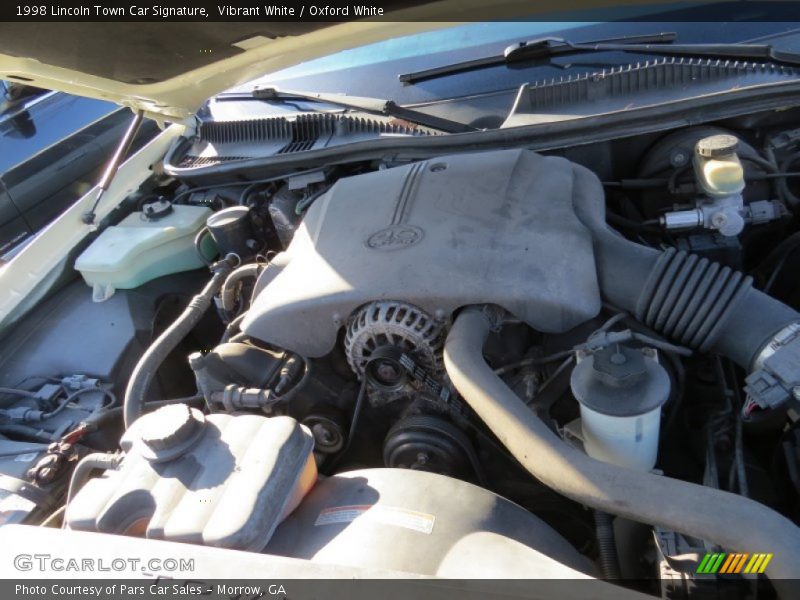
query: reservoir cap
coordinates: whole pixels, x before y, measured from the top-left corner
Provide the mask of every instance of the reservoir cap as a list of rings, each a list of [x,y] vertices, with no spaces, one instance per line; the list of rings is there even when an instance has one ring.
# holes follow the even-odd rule
[[[664,404],[668,398],[670,390],[670,379],[664,367],[644,349],[617,344],[612,344],[593,353],[577,363],[571,374],[570,383],[573,394],[583,407],[605,415],[621,417],[628,417],[645,414]]]
[[[159,409],[140,418],[137,422],[137,427],[141,443],[140,448],[142,455],[152,462],[159,462],[172,459],[186,452],[202,436],[205,419],[201,411],[191,408],[185,404],[173,404]]]
[[[697,143],[696,148],[696,152],[701,156],[707,158],[717,158],[730,155],[737,152],[739,141],[735,136],[728,134],[718,134],[700,139]]]

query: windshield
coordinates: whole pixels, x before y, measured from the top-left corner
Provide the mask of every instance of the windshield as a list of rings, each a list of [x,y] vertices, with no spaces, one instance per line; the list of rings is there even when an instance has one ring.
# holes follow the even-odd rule
[[[593,40],[614,39],[671,32],[675,34],[674,44],[769,44],[787,51],[800,51],[800,22],[752,22],[632,21],[604,22],[555,20],[544,22],[501,22],[475,23],[392,39],[334,54],[262,76],[227,93],[247,94],[257,87],[276,87],[280,89],[389,99],[401,105],[431,112],[478,127],[495,127],[503,123],[511,110],[521,85],[538,82],[553,82],[612,67],[661,58],[657,55],[620,52],[602,52],[549,57],[545,60],[516,62],[405,84],[397,78],[402,74],[500,55],[511,45],[542,38],[561,38],[577,43]],[[278,103],[212,102],[200,116],[217,120],[256,118],[271,114],[340,109],[302,101]]]
[[[527,39],[551,34],[565,29],[579,31],[583,27],[593,23],[571,22],[484,22],[453,27],[435,31],[383,41],[341,52],[279,71],[268,76],[266,80],[291,78],[312,75],[326,72],[377,64],[389,60],[416,58],[430,54],[467,49],[479,43],[484,44],[507,41],[511,39]]]

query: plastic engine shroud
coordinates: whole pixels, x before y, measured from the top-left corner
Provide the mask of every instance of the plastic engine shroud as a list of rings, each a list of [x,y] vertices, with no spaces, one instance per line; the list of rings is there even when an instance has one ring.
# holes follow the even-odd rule
[[[579,178],[596,177],[588,170],[560,157],[547,157],[523,149],[447,156],[340,180],[310,208],[288,249],[276,257],[260,276],[251,308],[241,327],[246,334],[309,357],[323,356],[335,346],[338,331],[356,308],[370,301],[383,299],[402,300],[413,304],[437,318],[443,319],[462,306],[487,303],[499,305],[538,330],[553,333],[565,331],[597,315],[601,306],[591,235],[572,210],[580,190],[595,190],[595,185],[575,185]]]

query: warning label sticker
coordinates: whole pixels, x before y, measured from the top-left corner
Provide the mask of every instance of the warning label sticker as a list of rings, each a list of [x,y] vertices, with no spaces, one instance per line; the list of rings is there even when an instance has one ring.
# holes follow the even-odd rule
[[[348,506],[331,507],[322,510],[315,521],[315,526],[348,523],[352,522],[356,519],[400,527],[426,534],[432,533],[435,520],[434,515],[406,509],[381,505],[350,505]]]

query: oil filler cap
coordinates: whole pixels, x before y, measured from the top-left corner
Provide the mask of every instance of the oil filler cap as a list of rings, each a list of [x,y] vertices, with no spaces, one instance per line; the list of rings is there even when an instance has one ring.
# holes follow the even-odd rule
[[[143,456],[152,462],[160,462],[173,459],[184,453],[194,445],[203,434],[205,422],[202,412],[185,404],[175,404],[162,407],[155,411],[140,418],[137,422],[140,443],[138,449]]]

